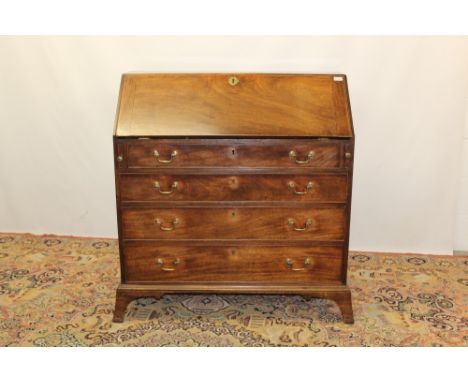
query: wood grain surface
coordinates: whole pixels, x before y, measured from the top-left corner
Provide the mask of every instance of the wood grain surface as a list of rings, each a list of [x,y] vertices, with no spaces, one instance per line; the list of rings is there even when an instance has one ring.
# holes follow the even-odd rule
[[[343,240],[345,229],[345,210],[341,208],[301,208],[257,208],[253,207],[241,208],[220,208],[126,208],[122,210],[122,232],[124,239],[166,239],[170,240],[179,239],[261,239],[265,240],[278,239],[309,240]],[[306,226],[307,219],[312,219],[309,227],[303,231],[297,231],[293,228],[302,229]],[[288,219],[293,219],[293,226],[288,225]],[[162,224],[155,223],[158,218]]]
[[[124,251],[124,261],[127,272],[126,277],[126,282],[148,283],[167,282],[185,282],[189,281],[208,282],[218,281],[229,282],[298,282],[312,284],[324,283],[333,284],[341,284],[342,247],[325,247],[291,246],[287,248],[280,246],[178,246],[141,244],[137,246],[127,246]],[[307,265],[303,264],[307,258]]]
[[[121,179],[121,201],[158,201],[162,202],[187,201],[279,201],[342,203],[346,201],[347,191],[347,175],[337,175],[315,174],[306,176],[293,174],[289,175],[171,175],[149,174],[122,174]]]
[[[116,136],[267,136],[271,137],[290,136],[313,136],[352,137],[351,121],[347,101],[346,77],[342,75],[254,74],[127,74],[123,76],[116,125]],[[229,83],[231,77],[235,77],[239,83],[233,86]]]
[[[265,140],[251,139],[219,139],[215,140],[201,139],[182,140],[168,139],[146,139],[142,140],[126,140],[127,148],[127,153],[124,158],[129,169],[150,168],[155,168],[228,167],[248,167],[321,168],[336,168],[340,166],[340,156],[341,142],[329,141],[286,139]],[[290,154],[292,150],[296,153],[293,159]],[[159,157],[154,156],[157,150]],[[309,158],[311,151],[313,156]]]

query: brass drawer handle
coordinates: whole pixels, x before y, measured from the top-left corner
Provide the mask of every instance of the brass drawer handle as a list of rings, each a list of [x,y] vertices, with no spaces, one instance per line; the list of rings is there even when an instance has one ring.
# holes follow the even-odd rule
[[[289,153],[289,158],[297,164],[308,164],[315,156],[315,151],[312,150],[308,152],[307,159],[305,160],[298,160],[296,151],[292,150]]]
[[[312,224],[312,219],[310,218],[307,219],[305,223],[304,227],[301,228],[295,227],[295,223],[294,219],[290,218],[288,218],[288,225],[292,227],[295,231],[306,231]]]
[[[178,267],[180,263],[180,259],[178,258],[176,258],[173,262],[174,267],[165,267],[164,264],[164,260],[160,258],[157,258],[156,261],[157,265],[159,265],[162,271],[171,272],[171,271],[175,271],[177,267]]]
[[[158,150],[154,150],[153,153],[154,157],[156,158],[159,163],[167,164],[172,162],[176,158],[178,154],[177,150],[172,151],[170,159],[164,160],[159,158],[160,156]]]
[[[154,186],[159,193],[165,195],[169,195],[173,193],[177,188],[178,186],[178,182],[176,181],[172,183],[171,188],[170,190],[166,191],[162,191],[160,188],[160,183],[157,181],[155,181],[154,184]]]
[[[294,263],[292,259],[288,258],[285,261],[286,267],[291,270],[294,271],[302,271],[307,270],[311,263],[310,258],[306,258],[303,263],[304,265],[304,267],[300,268],[294,268],[293,265]]]
[[[291,182],[288,182],[288,188],[292,190],[293,190],[294,194],[299,195],[303,195],[308,193],[308,192],[312,190],[313,186],[313,182],[308,182],[306,188],[305,187],[304,191],[297,191],[295,188],[296,185],[295,184],[293,181],[289,181]]]
[[[159,218],[156,218],[155,221],[156,224],[160,226],[158,227],[163,231],[170,231],[174,230],[179,223],[179,222],[178,218],[174,218],[172,222],[172,226],[168,227],[165,227],[162,222]]]

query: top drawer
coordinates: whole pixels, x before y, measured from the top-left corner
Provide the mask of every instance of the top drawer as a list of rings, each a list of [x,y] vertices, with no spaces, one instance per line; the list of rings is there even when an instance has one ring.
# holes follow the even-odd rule
[[[127,141],[127,167],[135,169],[142,168],[179,168],[202,167],[277,167],[298,168],[302,167],[311,168],[337,168],[346,165],[345,161],[351,156],[343,151],[341,141],[324,141],[309,139],[305,140],[293,139],[188,139],[136,139]]]

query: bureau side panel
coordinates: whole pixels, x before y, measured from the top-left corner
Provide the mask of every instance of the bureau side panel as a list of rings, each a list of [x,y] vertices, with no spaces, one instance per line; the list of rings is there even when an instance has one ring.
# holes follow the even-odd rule
[[[114,159],[115,192],[116,196],[116,208],[118,232],[119,252],[120,263],[121,281],[124,282],[125,280],[125,268],[123,260],[124,248],[122,230],[121,207],[120,173],[125,164],[124,160],[126,147],[125,143],[114,135],[113,139]]]
[[[348,267],[349,247],[350,230],[351,216],[352,192],[353,175],[354,157],[354,138],[347,140],[347,142],[343,145],[344,151],[350,154],[345,160],[348,173],[347,192],[346,215],[346,219],[344,239],[344,260],[342,264],[342,268],[343,282],[345,285],[347,282],[347,271]]]

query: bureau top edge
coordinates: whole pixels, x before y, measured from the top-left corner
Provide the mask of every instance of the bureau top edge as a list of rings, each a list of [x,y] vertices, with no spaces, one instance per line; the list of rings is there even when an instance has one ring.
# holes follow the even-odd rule
[[[307,74],[199,73],[194,74],[176,73],[141,73],[139,74],[124,74],[122,78],[117,109],[114,133],[115,137],[211,138],[286,138],[353,138],[354,134],[347,84],[346,74]]]
[[[114,133],[113,137],[120,140],[190,140],[194,139],[199,140],[221,140],[219,141],[228,140],[270,140],[305,140],[332,141],[348,141],[354,138],[354,136],[312,136],[314,135],[302,136],[278,135],[279,136],[243,135],[125,135],[125,136]]]

